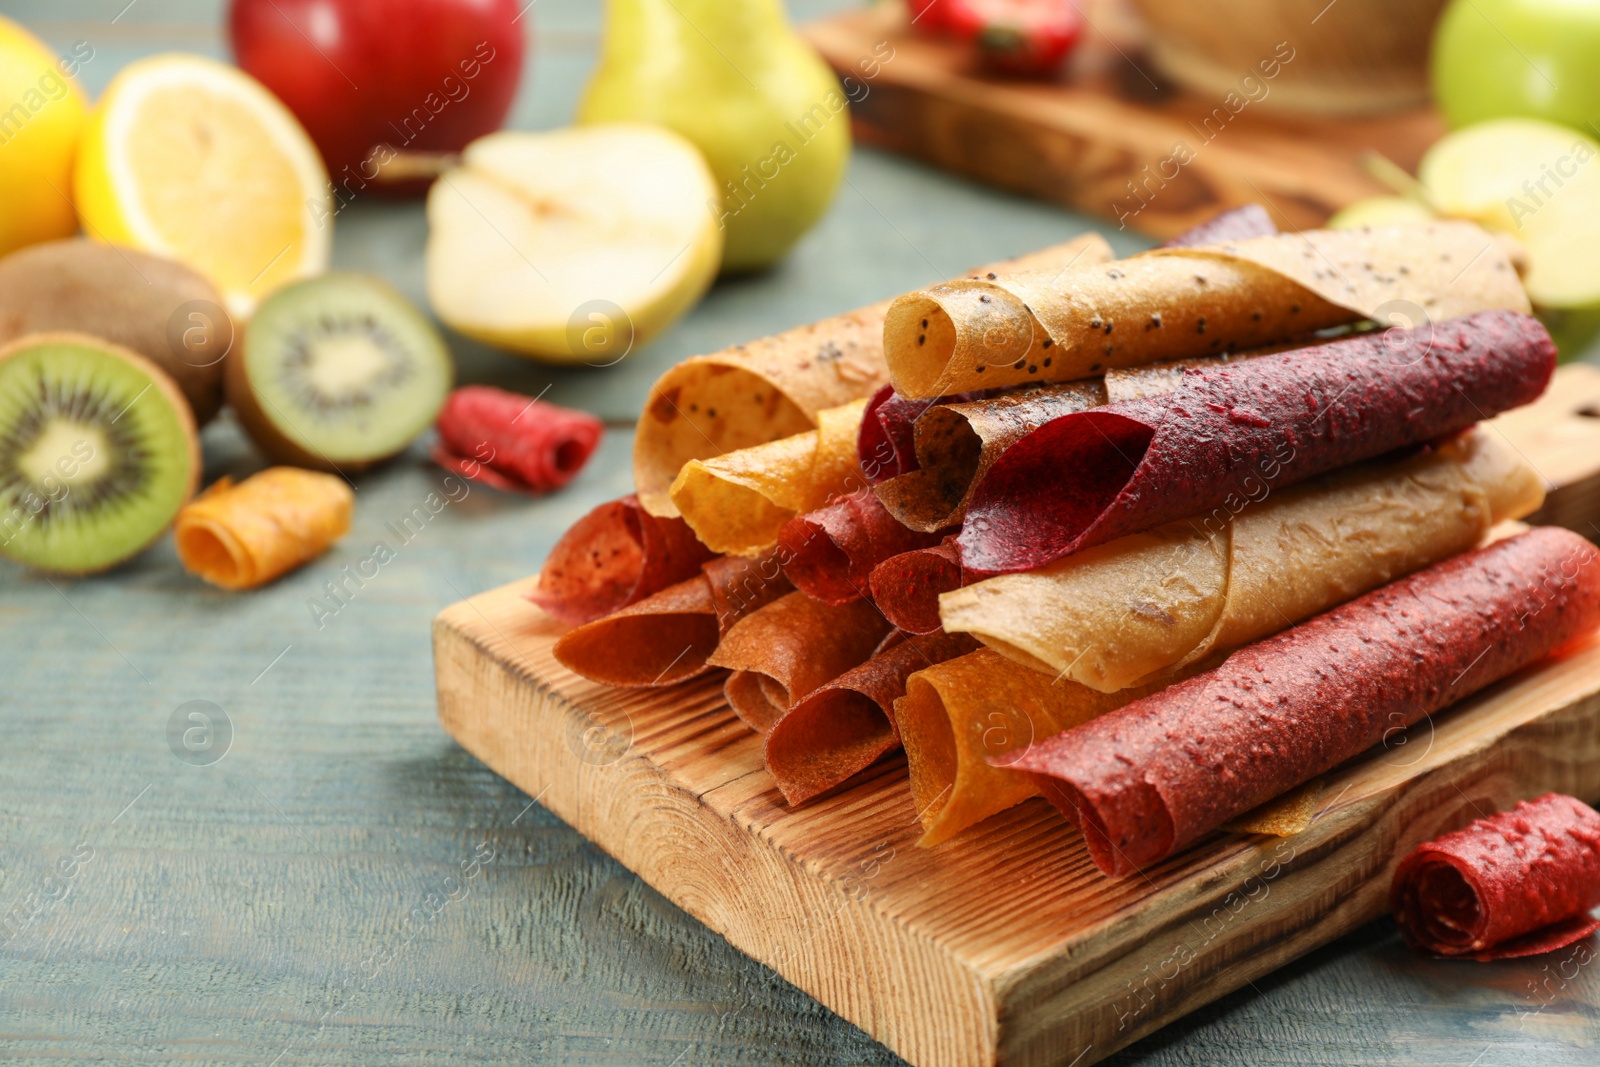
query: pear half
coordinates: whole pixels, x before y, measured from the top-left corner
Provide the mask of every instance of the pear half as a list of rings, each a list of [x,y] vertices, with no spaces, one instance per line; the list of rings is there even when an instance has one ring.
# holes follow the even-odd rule
[[[699,299],[718,272],[724,237],[713,208],[719,198],[712,173],[694,144],[665,128],[640,123],[616,123],[540,132],[497,132],[473,142],[463,151],[461,165],[441,175],[428,195],[427,291],[434,310],[450,327],[491,345],[551,362],[610,365],[663,331]]]
[[[1501,119],[1477,124],[1447,135],[1430,148],[1419,165],[1418,176],[1441,214],[1473,219],[1484,226],[1516,236],[1527,248],[1530,267],[1524,282],[1531,300],[1542,307],[1564,309],[1588,307],[1600,302],[1600,143],[1580,131],[1533,119]]]

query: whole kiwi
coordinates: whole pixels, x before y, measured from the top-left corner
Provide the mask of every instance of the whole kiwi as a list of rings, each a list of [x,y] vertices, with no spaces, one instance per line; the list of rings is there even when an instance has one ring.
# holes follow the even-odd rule
[[[127,348],[155,363],[172,377],[188,401],[198,426],[215,417],[223,402],[223,360],[234,340],[234,327],[221,296],[210,282],[183,264],[126,248],[76,238],[31,245],[0,259],[0,346],[31,333],[66,330],[91,335]]]

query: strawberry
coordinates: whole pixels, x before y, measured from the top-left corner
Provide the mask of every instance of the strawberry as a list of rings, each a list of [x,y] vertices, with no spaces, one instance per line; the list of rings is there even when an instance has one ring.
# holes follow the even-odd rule
[[[998,72],[1026,76],[1050,75],[1057,71],[1076,45],[1082,34],[1082,19],[1071,0],[931,0],[930,8],[946,7],[943,17],[946,32],[960,39],[974,41],[984,65]],[[935,13],[930,10],[922,18],[923,23]]]

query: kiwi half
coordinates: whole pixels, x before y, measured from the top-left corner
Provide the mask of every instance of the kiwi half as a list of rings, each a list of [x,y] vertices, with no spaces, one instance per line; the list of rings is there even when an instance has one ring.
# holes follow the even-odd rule
[[[378,279],[362,274],[327,274],[278,290],[258,307],[240,344],[225,363],[226,395],[245,428],[264,453],[283,462],[346,473],[364,468],[399,453],[434,421],[450,389],[454,370],[448,349],[431,323],[396,291]]]
[[[39,331],[70,331],[94,335],[130,349],[162,367],[181,388],[199,425],[209,422],[222,406],[223,361],[233,341],[233,326],[224,306],[224,297],[204,278],[179,262],[83,239],[69,239],[30,246],[0,259],[0,346]]]
[[[66,573],[87,573],[108,568],[134,555],[160,536],[195,490],[201,465],[195,421],[183,395],[165,372],[131,350],[79,333],[47,333],[28,336],[0,349],[0,554],[37,569]]]

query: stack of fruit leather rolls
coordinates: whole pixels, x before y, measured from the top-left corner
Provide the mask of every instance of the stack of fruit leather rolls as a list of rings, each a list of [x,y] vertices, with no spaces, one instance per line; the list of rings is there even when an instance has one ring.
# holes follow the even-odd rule
[[[1186,367],[1227,360],[1234,354],[1229,349],[1218,355],[1162,362],[1129,369],[1109,368],[1100,379],[1035,390],[990,389],[930,399],[910,399],[897,394],[892,384],[883,385],[870,401],[862,421],[858,446],[863,473],[893,515],[914,530],[931,531],[960,521],[971,488],[997,455],[1025,433],[1053,417],[1088,406],[1131,399],[1175,389]],[[1164,248],[1211,244],[1277,234],[1277,230],[1265,208],[1252,204],[1227,211],[1163,244]]]
[[[1543,500],[1542,483],[1529,464],[1490,432],[1478,428],[1413,457],[1339,470],[1271,497],[1219,525],[1182,521],[1067,557],[1041,570],[991,579],[941,596],[940,611],[946,631],[971,633],[990,647],[914,677],[896,711],[928,845],[944,840],[980,820],[1038,793],[1032,781],[989,762],[1150,694],[1216,663],[1219,657],[1391,580],[1476,546],[1498,522],[1530,514]],[[998,703],[993,682],[1003,673],[1010,696]]]
[[[670,517],[679,513],[669,491],[684,464],[788,437],[816,428],[818,412],[872,395],[889,378],[883,350],[883,324],[889,300],[773,336],[681,362],[669,370],[651,387],[634,438],[635,489],[643,506],[652,514]],[[972,271],[974,278],[1001,271],[1057,273],[1071,267],[1110,261],[1111,247],[1098,234],[1087,234],[1028,255]]]
[[[1035,568],[1062,556],[1175,520],[1241,506],[1317,474],[1441,436],[1537,398],[1547,386],[1555,365],[1555,348],[1542,324],[1527,314],[1497,309],[1404,330],[1396,328],[1246,360],[1211,370],[1189,370],[1173,392],[1066,415],[1035,429],[997,459],[972,494],[960,540],[962,567],[976,574],[1007,573]]]
[[[1051,802],[1083,831],[1093,861],[1110,876],[1134,874],[1215,830],[1228,820],[1374,746],[1393,730],[1412,725],[1600,628],[1600,551],[1579,535],[1554,527],[1541,527],[1442,562],[1394,582],[1238,652],[1215,668],[1030,747],[1010,760],[1012,770],[1029,774]]]
[[[1486,311],[1409,330],[1396,328],[1221,364],[1188,368],[1169,392],[1159,370],[1140,398],[1067,412],[1014,438],[967,494],[964,522],[953,543],[884,561],[873,574],[872,585],[880,604],[901,627],[917,630],[936,625],[938,595],[984,576],[1030,570],[1069,554],[1172,522],[1192,519],[1218,526],[1250,504],[1317,474],[1441,437],[1539,396],[1553,372],[1556,354],[1547,332],[1532,316],[1506,311]]]
[[[717,354],[688,360],[669,371],[653,388],[635,437],[635,496],[601,506],[569,530],[551,554],[529,598],[563,621],[582,625],[559,640],[554,653],[565,666],[588,679],[610,685],[657,686],[674,684],[714,669],[707,659],[735,623],[792,591],[774,544],[784,522],[865,487],[855,456],[861,406],[886,378],[879,339],[885,303]],[[1012,269],[1060,270],[1078,262],[1104,262],[1112,255],[1103,238],[1091,234],[999,265]],[[742,679],[735,692],[763,692]],[[777,693],[782,684],[770,681],[765,692]]]

